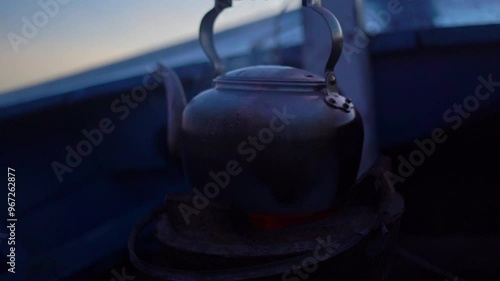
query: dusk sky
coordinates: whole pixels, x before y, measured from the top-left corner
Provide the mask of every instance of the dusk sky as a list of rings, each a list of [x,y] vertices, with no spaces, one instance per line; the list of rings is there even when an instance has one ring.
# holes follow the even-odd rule
[[[1,0],[0,5],[0,93],[6,92],[73,74],[188,40],[197,37],[199,23],[203,16],[214,4],[214,0],[52,0]],[[216,30],[221,30],[247,22],[276,14],[288,5],[292,9],[300,6],[300,0],[234,0],[234,8],[225,10],[217,22]],[[26,20],[36,28],[35,33],[30,30],[23,32]],[[41,3],[47,3],[47,13]]]

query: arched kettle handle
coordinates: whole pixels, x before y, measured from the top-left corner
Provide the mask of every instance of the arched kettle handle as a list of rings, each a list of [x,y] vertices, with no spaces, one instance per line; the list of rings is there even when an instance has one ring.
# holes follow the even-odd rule
[[[224,66],[219,56],[216,51],[213,38],[214,30],[213,31],[215,21],[219,14],[225,9],[232,6],[232,0],[216,0],[214,8],[205,14],[200,25],[199,38],[200,43],[205,53],[210,60],[213,65],[215,69],[215,76],[221,75],[224,71]]]
[[[321,0],[302,0],[302,6],[311,8],[316,12],[321,15],[328,25],[330,31],[330,35],[332,39],[332,43],[329,57],[325,67],[325,78],[328,84],[329,83],[335,84],[335,79],[333,75],[333,70],[341,54],[343,43],[343,37],[341,27],[335,16],[328,10],[322,7]],[[220,58],[215,49],[213,37],[213,29],[215,21],[219,14],[225,9],[232,6],[232,0],[216,0],[214,8],[205,15],[201,23],[200,28],[199,40],[205,53],[215,68],[215,76],[221,75],[224,71],[224,66]]]

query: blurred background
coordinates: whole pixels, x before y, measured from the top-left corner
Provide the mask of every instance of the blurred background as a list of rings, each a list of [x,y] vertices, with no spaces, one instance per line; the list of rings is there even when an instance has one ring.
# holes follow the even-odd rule
[[[1,68],[0,93],[6,92],[73,74],[173,45],[197,37],[200,18],[214,4],[209,1],[199,1],[195,0],[177,1],[148,0],[139,2],[131,0],[91,1],[74,1],[61,2],[29,0],[25,1],[4,0],[0,12],[0,56]],[[223,14],[217,22],[216,31],[219,31],[275,15],[285,8],[296,9],[301,5],[300,1],[272,1],[258,0],[258,5],[252,1],[235,1],[234,7]],[[8,33],[22,34],[25,18],[34,24],[33,17],[39,10],[47,13],[48,19],[42,27],[35,26],[39,31],[27,44],[23,43],[14,49]],[[55,11],[53,16],[45,11]],[[42,15],[39,22],[44,23]],[[54,9],[52,3],[58,3]]]
[[[111,105],[137,86],[143,85],[144,77],[154,77],[157,63],[161,62],[173,68],[181,78],[188,98],[211,86],[212,70],[197,41],[199,24],[203,15],[214,5],[213,1],[182,0],[87,0],[1,0],[0,6],[0,165],[17,169],[17,273],[14,279],[1,264],[0,280],[111,280],[111,269],[132,268],[128,261],[126,242],[131,229],[144,214],[161,203],[166,192],[186,190],[181,176],[166,156],[166,105],[164,88],[160,83],[121,121]],[[400,156],[406,159],[418,148],[415,141],[431,138],[435,128],[442,128],[449,138],[395,188],[404,195],[406,205],[400,244],[468,280],[500,280],[500,221],[496,217],[500,210],[499,146],[500,82],[500,2],[496,0],[323,0],[323,5],[338,17],[344,32],[344,52],[335,70],[343,93],[352,99],[362,115],[365,126],[365,143],[360,174],[368,169],[381,154],[390,156],[396,171],[401,164]],[[310,11],[300,9],[301,0],[234,0],[234,8],[225,10],[216,23],[216,46],[228,69],[259,64],[284,64],[321,74],[330,44],[323,21]],[[96,129],[105,117],[117,127],[73,167],[59,177],[53,163],[67,164],[68,147],[74,150],[85,137],[82,131]],[[442,280],[444,278],[397,259],[392,280]],[[468,105],[480,85],[482,93],[491,94],[476,105]],[[0,229],[1,255],[7,255],[7,247]],[[456,111],[456,104],[467,110],[463,115]]]

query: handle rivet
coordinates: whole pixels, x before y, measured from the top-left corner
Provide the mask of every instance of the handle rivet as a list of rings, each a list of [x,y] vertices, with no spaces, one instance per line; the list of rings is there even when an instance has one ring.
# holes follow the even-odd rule
[[[327,81],[331,84],[329,85],[335,85],[336,81],[336,77],[334,75],[330,75],[329,77],[329,81]]]

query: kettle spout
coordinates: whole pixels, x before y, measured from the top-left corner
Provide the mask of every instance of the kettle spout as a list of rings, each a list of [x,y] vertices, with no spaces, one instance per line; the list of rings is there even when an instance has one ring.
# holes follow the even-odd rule
[[[167,143],[169,152],[171,156],[177,159],[179,158],[179,147],[182,124],[182,120],[183,112],[186,106],[186,99],[183,87],[177,74],[172,70],[159,62],[157,71],[162,78],[164,83],[167,103]]]

